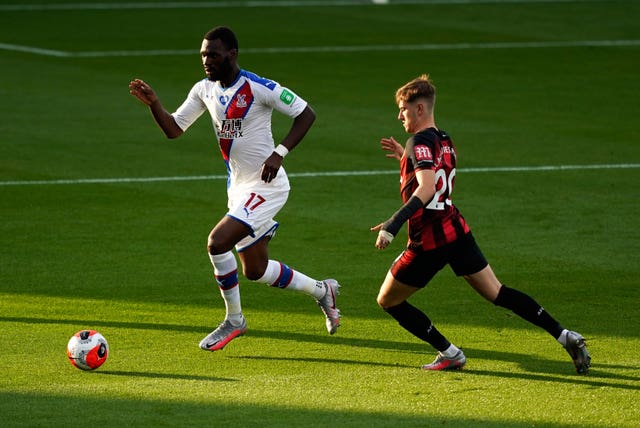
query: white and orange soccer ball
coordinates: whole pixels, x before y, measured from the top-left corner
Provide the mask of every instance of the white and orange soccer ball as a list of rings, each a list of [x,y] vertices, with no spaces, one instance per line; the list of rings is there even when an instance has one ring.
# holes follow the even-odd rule
[[[72,365],[82,370],[94,370],[101,366],[107,359],[109,352],[109,346],[103,335],[94,330],[81,330],[73,335],[69,341],[67,347],[67,355]]]

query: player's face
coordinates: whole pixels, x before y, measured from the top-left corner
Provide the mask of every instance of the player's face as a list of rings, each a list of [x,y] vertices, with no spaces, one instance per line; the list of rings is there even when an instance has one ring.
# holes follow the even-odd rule
[[[415,133],[420,130],[418,123],[419,117],[418,113],[419,109],[419,103],[415,102],[411,103],[403,101],[400,101],[398,104],[399,109],[398,120],[401,121],[406,132],[411,133]]]
[[[200,52],[206,76],[209,80],[226,82],[233,75],[236,55],[237,53],[236,49],[227,50],[220,39],[210,40],[203,40]]]

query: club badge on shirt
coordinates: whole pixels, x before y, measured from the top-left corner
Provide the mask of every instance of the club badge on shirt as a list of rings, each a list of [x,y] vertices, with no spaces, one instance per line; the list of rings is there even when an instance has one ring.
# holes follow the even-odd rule
[[[236,103],[236,107],[240,108],[244,108],[247,107],[246,96],[246,94],[238,94]]]

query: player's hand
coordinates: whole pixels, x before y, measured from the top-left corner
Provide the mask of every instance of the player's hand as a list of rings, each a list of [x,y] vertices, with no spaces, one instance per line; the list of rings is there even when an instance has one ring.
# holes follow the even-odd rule
[[[265,161],[262,167],[261,178],[264,182],[269,183],[276,177],[279,170],[282,164],[283,158],[278,154],[274,152]]]
[[[391,234],[391,240],[388,239],[390,234],[382,229],[383,224],[381,223],[369,229],[373,232],[378,232],[378,235],[376,239],[375,247],[381,250],[386,248],[390,244],[393,238]]]
[[[402,145],[396,141],[393,137],[387,138],[382,138],[380,142],[382,149],[391,153],[386,153],[386,157],[390,158],[394,158],[400,160],[404,153],[404,149]]]
[[[149,106],[150,105],[157,101],[157,97],[153,89],[145,82],[139,79],[133,79],[129,84],[129,91],[133,96],[137,97],[140,101]]]

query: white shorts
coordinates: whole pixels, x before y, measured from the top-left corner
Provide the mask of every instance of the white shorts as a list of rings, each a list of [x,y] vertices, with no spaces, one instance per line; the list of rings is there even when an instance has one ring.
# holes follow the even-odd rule
[[[229,210],[227,215],[241,222],[251,228],[251,233],[236,244],[236,250],[241,252],[261,239],[265,237],[272,237],[279,225],[274,219],[276,215],[282,208],[285,204],[288,198],[289,190],[275,190],[260,188],[262,189],[249,189],[241,193],[229,194],[229,199],[228,204]]]

